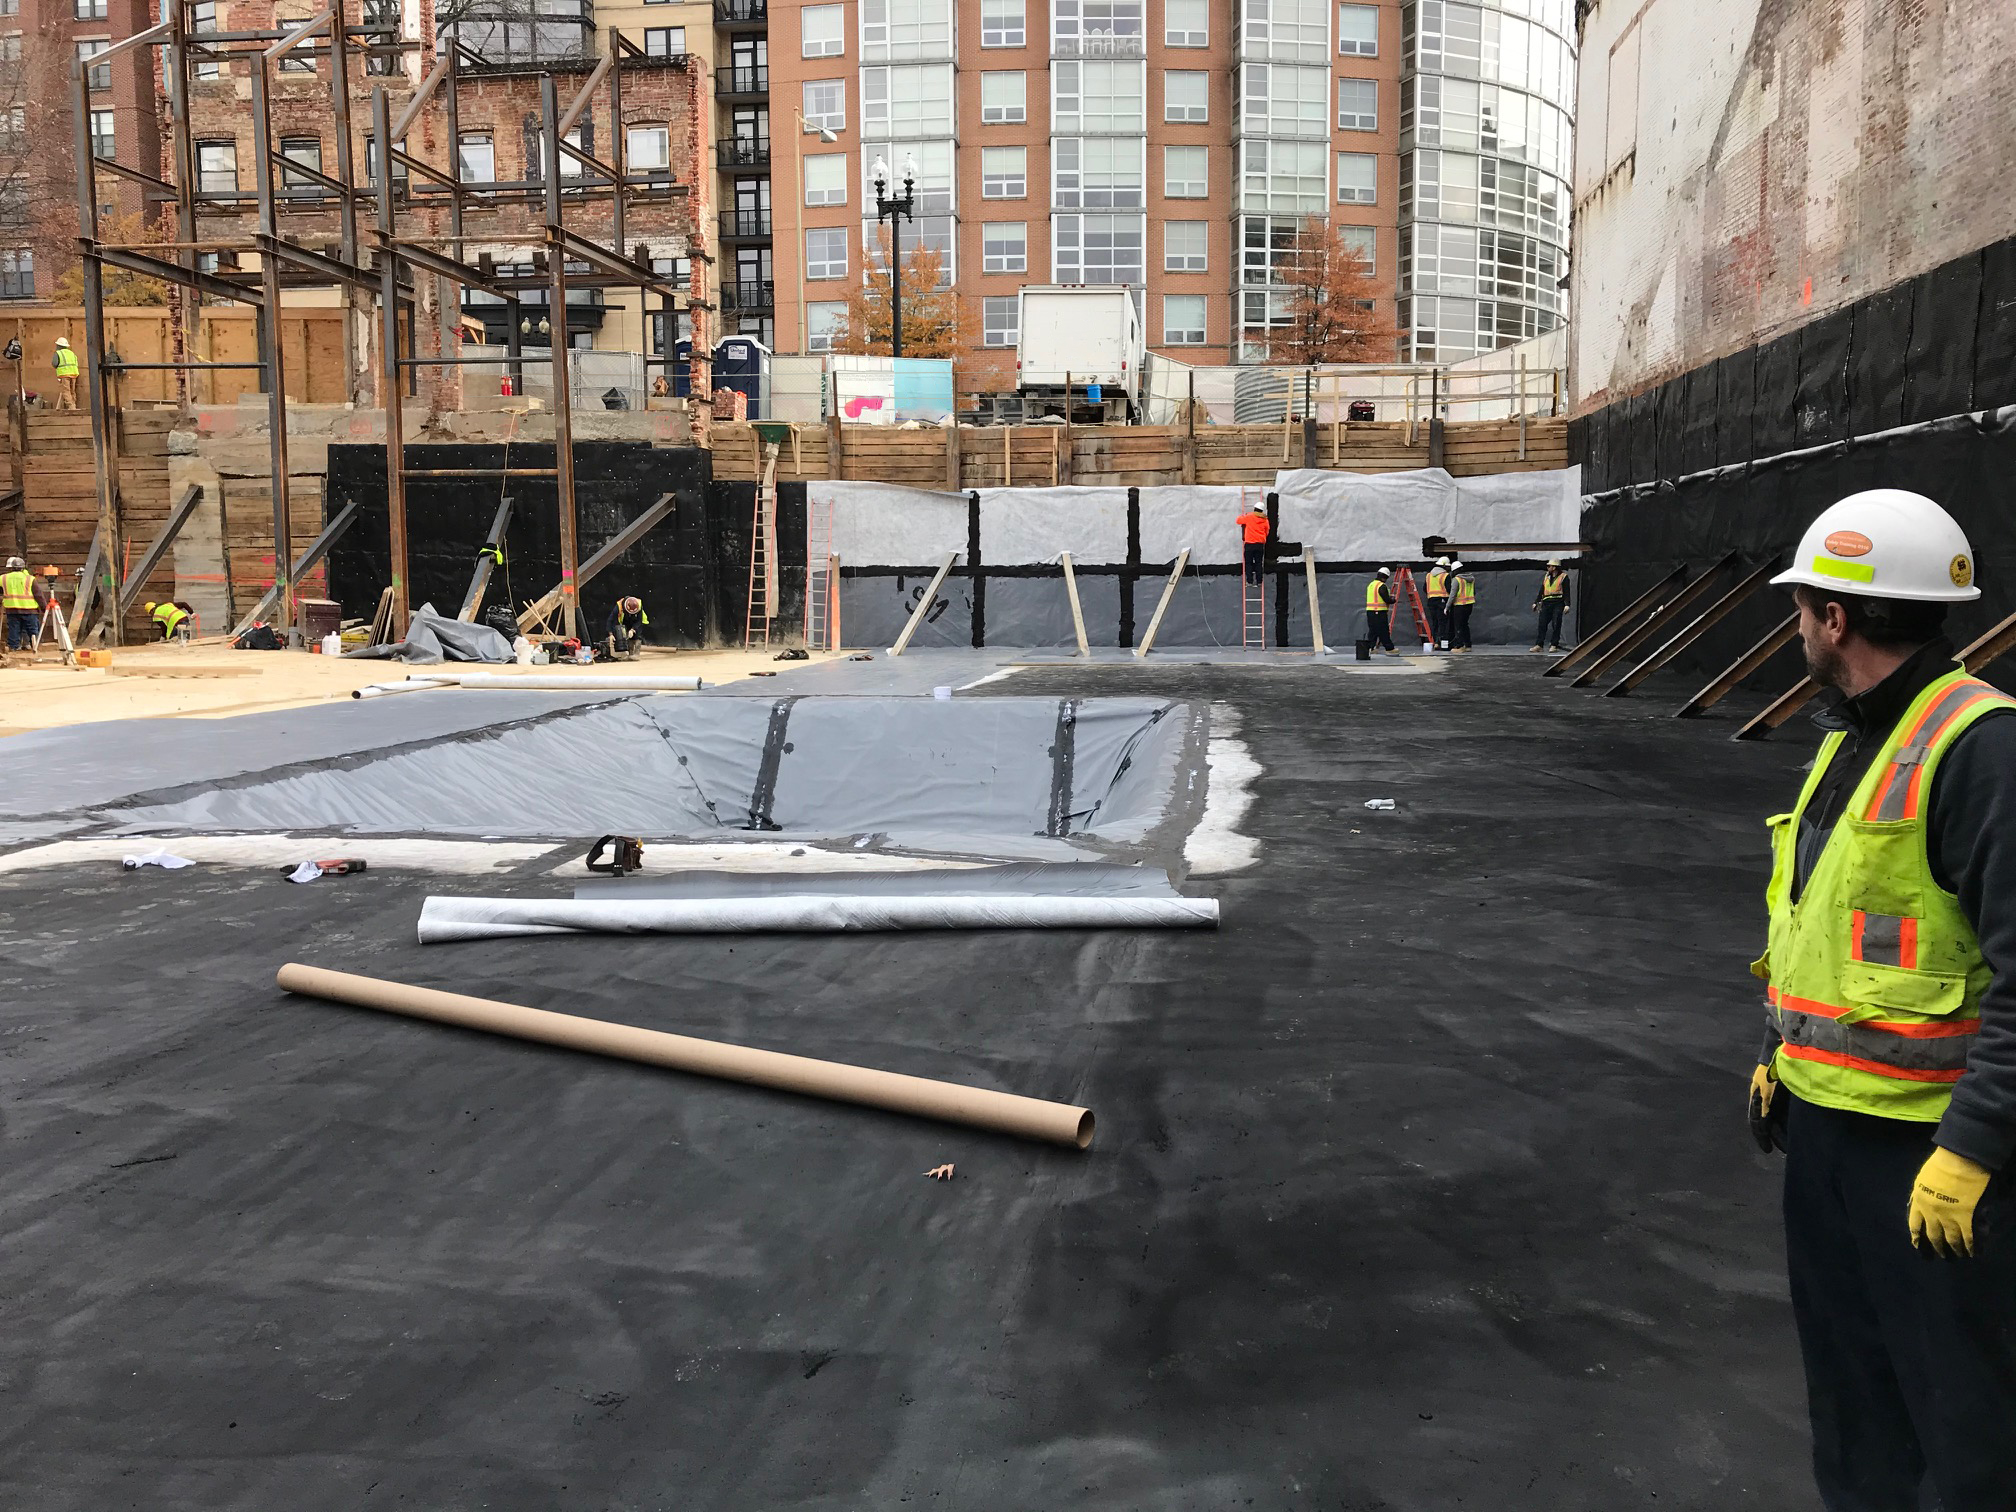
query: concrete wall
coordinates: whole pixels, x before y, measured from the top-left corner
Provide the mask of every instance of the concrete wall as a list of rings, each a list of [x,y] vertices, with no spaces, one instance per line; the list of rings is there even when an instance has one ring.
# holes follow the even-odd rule
[[[2005,190],[2016,133],[2016,37],[2006,6],[1872,0],[1596,0],[1585,15],[1580,53],[1571,378],[1578,410],[1590,409],[1804,322],[2016,233],[2016,204]]]

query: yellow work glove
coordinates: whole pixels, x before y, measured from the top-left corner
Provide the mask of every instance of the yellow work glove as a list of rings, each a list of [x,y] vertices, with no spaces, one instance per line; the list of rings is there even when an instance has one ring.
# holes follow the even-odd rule
[[[1767,1155],[1782,1147],[1771,1120],[1771,1107],[1778,1084],[1769,1062],[1757,1066],[1753,1072],[1749,1088],[1748,1109],[1751,1132],[1760,1149]]]
[[[1973,1254],[1973,1225],[1976,1208],[1993,1174],[1986,1167],[1941,1147],[1936,1147],[1915,1178],[1907,1218],[1914,1248],[1922,1240],[1946,1258]]]

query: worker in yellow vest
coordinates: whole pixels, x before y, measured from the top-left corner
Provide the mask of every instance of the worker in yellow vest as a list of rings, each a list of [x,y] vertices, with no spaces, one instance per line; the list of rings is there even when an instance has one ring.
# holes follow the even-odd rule
[[[78,358],[65,337],[57,337],[52,362],[57,377],[59,396],[57,409],[71,411],[77,410],[78,384],[81,369]]]
[[[1438,649],[1448,651],[1448,584],[1451,559],[1447,556],[1438,557],[1426,576],[1426,605],[1430,622],[1431,642]]]
[[[1568,576],[1559,559],[1551,559],[1546,565],[1540,590],[1532,608],[1538,615],[1536,643],[1530,648],[1532,652],[1539,653],[1549,649],[1559,652],[1564,649],[1561,645],[1562,628],[1570,593]]]
[[[161,637],[164,642],[174,640],[180,634],[186,638],[187,632],[184,626],[194,612],[188,604],[180,602],[147,602],[145,609],[154,625],[161,631]]]
[[[4,570],[0,570],[0,610],[4,610],[4,650],[9,656],[17,650],[32,652],[36,639],[38,619],[38,605],[34,590],[34,578],[21,557],[7,557]]]
[[[1927,497],[1881,488],[1849,496],[1819,515],[1776,583],[1792,585],[1808,669],[1837,699],[1818,721],[1828,733],[1791,812],[1773,817],[1767,954],[1751,968],[1766,984],[1768,1031],[1750,1095],[1753,1135],[1786,1151],[1784,1217],[1791,1300],[1806,1367],[1816,1480],[1829,1512],[1904,1512],[1935,1503],[1947,1512],[2006,1512],[2016,1500],[2016,1054],[2016,700],[1964,672],[1941,630],[1948,605],[1977,599],[1972,548],[1957,523]]]
[[[1390,568],[1382,566],[1368,582],[1365,593],[1366,636],[1369,645],[1389,654],[1397,654],[1391,631],[1391,611],[1394,602]]]
[[[1472,648],[1470,624],[1476,597],[1475,580],[1460,560],[1451,563],[1448,580],[1449,598],[1448,612],[1449,618],[1448,642],[1451,653],[1469,652]]]

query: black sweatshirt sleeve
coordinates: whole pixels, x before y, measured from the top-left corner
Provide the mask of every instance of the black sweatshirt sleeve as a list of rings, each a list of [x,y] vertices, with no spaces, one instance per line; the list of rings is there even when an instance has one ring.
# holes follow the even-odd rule
[[[1956,894],[1994,976],[1981,1004],[1981,1028],[1935,1138],[1939,1145],[1994,1170],[2002,1170],[2016,1153],[2016,711],[1986,716],[1962,735],[1942,757],[1934,778],[1928,836],[1935,880]]]

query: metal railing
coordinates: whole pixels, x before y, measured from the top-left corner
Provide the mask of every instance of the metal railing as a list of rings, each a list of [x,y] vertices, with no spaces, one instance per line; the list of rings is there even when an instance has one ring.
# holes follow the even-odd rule
[[[766,209],[736,209],[722,212],[720,219],[720,235],[725,238],[741,238],[764,237],[772,235],[772,211]]]
[[[1057,58],[1145,58],[1145,36],[1138,34],[1091,33],[1087,35],[1052,38],[1051,56]]]
[[[766,138],[732,138],[717,145],[717,160],[722,169],[765,169],[771,163],[771,140]]]
[[[742,95],[767,94],[769,90],[769,70],[767,64],[741,67],[733,67],[718,73],[717,94],[722,97]]]
[[[767,0],[715,0],[714,17],[717,24],[728,25],[762,23],[767,21]]]
[[[725,283],[720,290],[724,309],[742,311],[768,310],[774,307],[774,282],[769,280]]]

